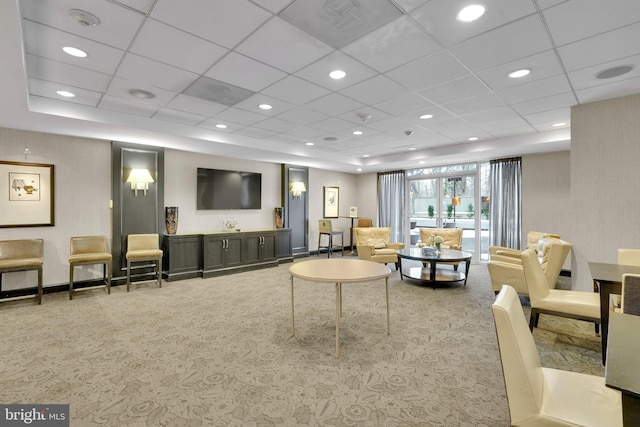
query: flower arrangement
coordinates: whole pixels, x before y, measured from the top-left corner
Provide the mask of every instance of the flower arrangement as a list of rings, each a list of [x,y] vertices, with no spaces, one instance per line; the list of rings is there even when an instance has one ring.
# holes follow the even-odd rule
[[[431,246],[435,246],[439,248],[442,243],[444,243],[444,239],[443,237],[436,234],[429,236],[429,245]]]

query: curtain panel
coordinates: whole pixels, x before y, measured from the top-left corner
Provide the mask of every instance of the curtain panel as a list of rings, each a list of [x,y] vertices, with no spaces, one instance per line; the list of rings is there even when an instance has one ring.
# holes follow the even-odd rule
[[[516,249],[521,249],[521,221],[522,217],[521,212],[522,207],[521,192],[522,177],[521,172],[521,157],[516,158],[500,159],[490,161],[491,190],[490,207],[490,245],[504,246]]]
[[[378,173],[378,210],[379,226],[384,227],[391,227],[391,242],[404,242],[404,225],[405,221],[404,217],[405,201],[405,171],[393,171],[389,172]]]

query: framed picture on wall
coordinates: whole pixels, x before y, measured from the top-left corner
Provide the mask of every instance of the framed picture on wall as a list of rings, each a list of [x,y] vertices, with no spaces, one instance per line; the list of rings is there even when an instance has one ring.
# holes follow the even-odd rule
[[[325,186],[324,189],[324,207],[323,218],[338,218],[339,206],[339,187]]]
[[[54,226],[54,165],[46,164],[0,161],[0,213],[0,227]]]

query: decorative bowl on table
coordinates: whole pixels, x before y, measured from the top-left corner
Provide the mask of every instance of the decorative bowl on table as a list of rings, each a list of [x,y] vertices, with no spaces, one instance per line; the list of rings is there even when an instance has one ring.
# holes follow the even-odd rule
[[[230,231],[236,230],[239,224],[239,223],[236,219],[230,218],[228,218],[223,221],[223,225],[225,229],[225,230]]]

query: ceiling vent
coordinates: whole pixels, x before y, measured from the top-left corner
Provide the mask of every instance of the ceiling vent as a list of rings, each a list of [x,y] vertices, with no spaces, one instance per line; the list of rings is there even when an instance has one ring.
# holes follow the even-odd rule
[[[203,76],[198,79],[185,90],[183,94],[209,101],[214,102],[231,107],[255,94],[254,92],[236,86]]]
[[[633,70],[633,66],[626,65],[624,66],[618,66],[607,69],[600,72],[595,76],[599,79],[608,79],[617,77],[628,73]]]
[[[73,19],[81,25],[87,27],[94,27],[100,24],[100,19],[94,15],[86,11],[78,9],[71,9],[67,12]]]
[[[402,16],[403,12],[388,0],[344,0],[340,1],[330,0],[319,1],[315,0],[296,0],[278,15],[283,19],[327,44],[335,48],[341,48],[380,27]]]

